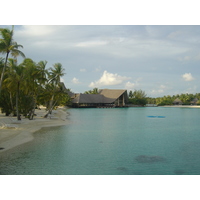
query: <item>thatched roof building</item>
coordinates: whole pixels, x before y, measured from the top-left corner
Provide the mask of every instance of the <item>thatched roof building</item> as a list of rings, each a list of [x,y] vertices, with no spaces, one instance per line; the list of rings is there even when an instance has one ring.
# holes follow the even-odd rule
[[[74,107],[124,107],[128,100],[127,90],[117,90],[105,89],[101,89],[100,91],[99,89],[99,94],[75,94],[74,98],[72,101],[73,108]]]
[[[64,83],[61,82],[60,85],[61,83],[62,90],[66,92],[70,97],[72,100],[72,106],[75,107],[124,107],[128,101],[128,97],[127,90],[113,89],[101,89],[99,90],[99,94],[85,94],[79,93],[81,94],[76,94],[71,92],[65,87]]]
[[[198,98],[194,98],[190,103],[193,105],[197,105],[198,101],[199,101]]]
[[[184,103],[178,98],[176,98],[173,102],[174,105],[182,105]]]

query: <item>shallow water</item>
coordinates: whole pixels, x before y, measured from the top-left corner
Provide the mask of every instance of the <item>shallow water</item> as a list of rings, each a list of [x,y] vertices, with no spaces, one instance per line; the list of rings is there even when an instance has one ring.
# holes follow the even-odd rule
[[[33,135],[36,137],[33,141],[15,148],[4,153],[0,154],[0,174],[38,174],[95,175],[193,175],[200,175],[200,126],[199,119],[200,109],[190,108],[178,108],[151,107],[147,108],[126,108],[104,109],[69,109],[70,114],[69,119],[70,123],[66,126],[50,128],[44,128]]]

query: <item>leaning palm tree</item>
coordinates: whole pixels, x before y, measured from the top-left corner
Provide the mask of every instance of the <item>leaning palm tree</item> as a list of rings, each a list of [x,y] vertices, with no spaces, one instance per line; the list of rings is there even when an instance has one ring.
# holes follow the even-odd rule
[[[54,84],[54,85],[58,85],[60,83],[60,79],[63,75],[64,77],[65,72],[64,74],[64,68],[63,68],[61,63],[56,63],[52,66],[54,67],[49,69],[51,70],[50,73],[50,82]]]
[[[60,80],[62,76],[64,76],[65,72],[64,74],[64,68],[63,68],[61,63],[57,63],[52,66],[54,67],[49,69],[51,70],[49,73],[49,81],[47,85],[48,85],[50,89],[51,88],[52,95],[51,96],[48,108],[48,113],[44,116],[47,117],[49,113],[50,115],[52,111],[52,108],[53,110],[55,100],[54,99],[56,95],[56,91],[57,91],[60,85]]]
[[[1,35],[0,42],[0,53],[6,54],[6,56],[3,69],[1,74],[0,83],[0,92],[1,94],[1,89],[4,75],[7,64],[8,59],[10,52],[12,56],[16,58],[18,55],[22,55],[20,56],[25,57],[24,53],[17,49],[19,48],[23,48],[23,46],[19,44],[16,43],[18,42],[14,42],[13,39],[14,30],[14,26],[13,25],[12,30],[3,28],[0,29],[0,37]]]

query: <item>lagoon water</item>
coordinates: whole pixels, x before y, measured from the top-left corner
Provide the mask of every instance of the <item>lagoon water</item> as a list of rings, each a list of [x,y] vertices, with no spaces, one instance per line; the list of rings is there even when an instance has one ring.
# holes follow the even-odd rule
[[[69,109],[69,124],[65,126],[50,128],[44,128],[33,135],[35,139],[28,143],[15,148],[4,153],[0,154],[0,174],[42,174],[54,175],[52,174],[64,175],[200,175],[200,123],[199,119],[200,113],[200,109],[190,108],[146,107],[148,108],[126,108],[104,109]]]

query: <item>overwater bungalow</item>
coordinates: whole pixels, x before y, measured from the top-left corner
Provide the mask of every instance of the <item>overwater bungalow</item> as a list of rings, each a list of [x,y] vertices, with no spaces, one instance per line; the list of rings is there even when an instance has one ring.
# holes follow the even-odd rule
[[[76,107],[78,108],[85,107],[83,108],[90,107],[126,107],[126,103],[128,103],[128,99],[127,90],[123,90],[105,89],[101,89],[100,91],[99,89],[99,94],[75,94],[72,100],[72,107]]]
[[[72,101],[72,105],[71,106],[76,108],[80,108],[95,107],[93,108],[101,107],[105,108],[112,107],[127,107],[128,99],[128,97],[127,90],[117,89],[100,89],[98,94],[91,94],[73,93],[66,89],[66,88],[63,82],[61,82],[62,89],[69,95]]]

